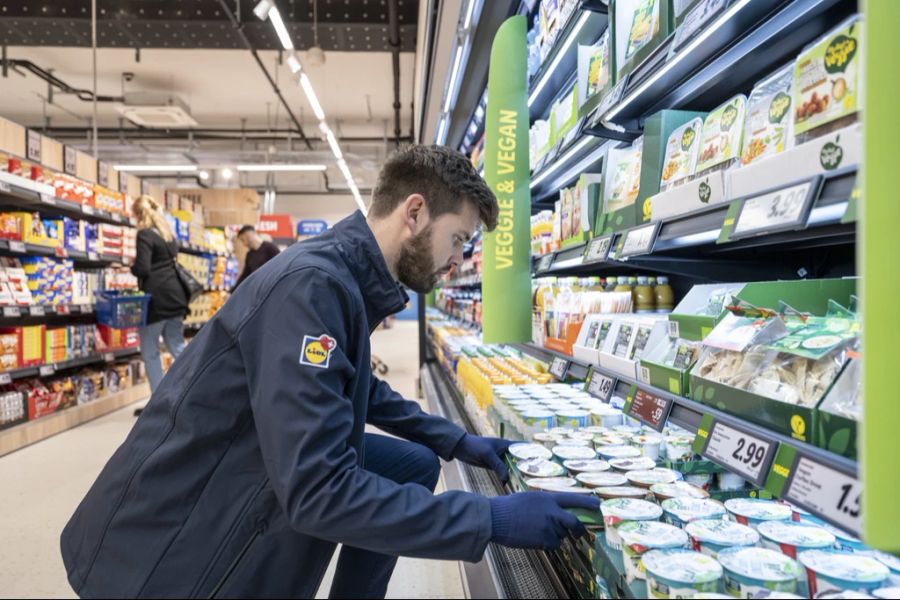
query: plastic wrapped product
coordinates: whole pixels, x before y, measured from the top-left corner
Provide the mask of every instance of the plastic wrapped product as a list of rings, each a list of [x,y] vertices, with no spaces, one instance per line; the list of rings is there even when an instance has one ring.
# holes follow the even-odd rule
[[[782,152],[793,144],[793,117],[791,89],[793,78],[794,65],[791,63],[760,82],[755,86],[748,99],[741,162],[744,166],[762,158]]]
[[[703,124],[703,120],[698,117],[688,122],[674,130],[667,140],[660,185],[661,189],[665,190],[683,181],[695,172],[700,148],[700,141]]]
[[[696,173],[699,175],[714,168],[723,170],[738,160],[741,154],[746,104],[746,97],[741,94],[732,98],[709,113],[704,122]]]

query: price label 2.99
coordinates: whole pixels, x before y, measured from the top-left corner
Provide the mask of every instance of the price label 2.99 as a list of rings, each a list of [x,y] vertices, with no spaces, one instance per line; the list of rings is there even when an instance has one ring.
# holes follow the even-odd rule
[[[700,452],[702,456],[739,475],[759,486],[764,484],[777,448],[777,443],[760,438],[747,432],[714,419],[706,438],[705,448]]]
[[[608,403],[616,386],[616,379],[601,372],[593,369],[587,381],[586,391],[596,398]]]
[[[784,497],[830,522],[836,526],[858,535],[861,530],[861,502],[862,486],[855,476],[825,465],[814,459],[798,454],[785,488]]]
[[[569,368],[569,363],[570,362],[556,356],[551,363],[549,370],[550,374],[560,380],[566,379],[565,378]]]

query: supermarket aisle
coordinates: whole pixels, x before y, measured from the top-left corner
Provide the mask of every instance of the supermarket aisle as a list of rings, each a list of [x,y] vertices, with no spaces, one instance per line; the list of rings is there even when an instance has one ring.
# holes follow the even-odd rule
[[[67,582],[58,549],[59,532],[111,454],[127,434],[134,421],[131,406],[121,410],[0,459],[0,537],[4,542],[0,548],[0,596],[28,598],[68,598],[75,597]],[[463,593],[458,563],[400,559],[387,597],[431,597],[462,598]],[[416,322],[397,322],[392,330],[378,330],[373,337],[373,350],[391,367],[386,379],[399,391],[411,397],[414,391],[417,363]],[[330,583],[330,571],[320,596],[325,597]]]

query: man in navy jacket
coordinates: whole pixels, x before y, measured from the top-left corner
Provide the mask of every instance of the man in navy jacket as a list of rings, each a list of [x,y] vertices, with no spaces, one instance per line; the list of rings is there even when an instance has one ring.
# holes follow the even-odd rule
[[[397,281],[421,293],[432,288],[440,275],[462,261],[462,247],[481,223],[492,230],[499,214],[496,199],[464,156],[444,148],[413,146],[390,157],[380,175],[368,217],[355,213],[324,234],[291,247],[249,277],[174,363],[122,446],[114,454],[63,531],[60,545],[71,585],[81,597],[313,597],[338,542],[343,544],[331,597],[383,597],[398,555],[477,562],[490,541],[523,548],[553,548],[568,534],[585,534],[582,525],[565,507],[597,508],[597,500],[568,494],[525,493],[492,498],[456,491],[433,495],[442,459],[457,459],[508,476],[501,460],[509,442],[469,435],[447,420],[427,414],[371,374],[369,335],[385,317],[403,308],[408,299]],[[403,439],[365,433],[366,422]]]

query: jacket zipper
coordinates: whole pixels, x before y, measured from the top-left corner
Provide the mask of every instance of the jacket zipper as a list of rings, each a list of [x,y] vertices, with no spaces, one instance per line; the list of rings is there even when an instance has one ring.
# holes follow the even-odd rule
[[[262,529],[257,529],[247,541],[219,581],[213,589],[208,598],[215,598],[221,590],[222,587],[231,576],[250,549],[253,544],[262,533]]]

